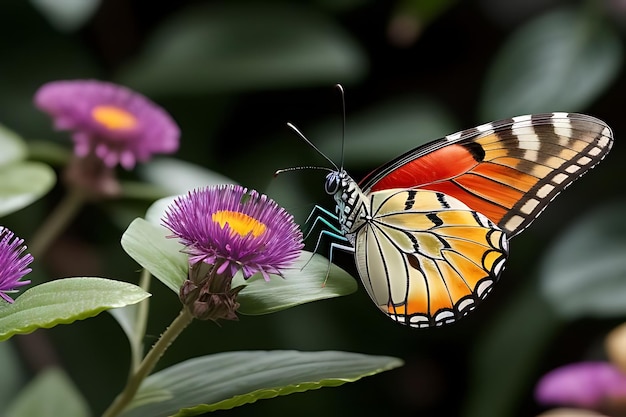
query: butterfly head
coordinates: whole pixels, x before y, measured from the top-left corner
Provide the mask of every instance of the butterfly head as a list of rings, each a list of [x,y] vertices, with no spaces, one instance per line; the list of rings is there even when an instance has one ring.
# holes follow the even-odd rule
[[[335,195],[340,189],[342,185],[343,180],[342,179],[342,175],[345,171],[335,171],[333,170],[328,173],[325,180],[325,190],[327,194],[331,195]]]
[[[326,176],[325,183],[325,189],[326,193],[332,196],[336,203],[336,209],[341,222],[341,214],[344,210],[347,200],[347,195],[346,191],[350,182],[352,180],[346,172],[345,170],[333,170]]]

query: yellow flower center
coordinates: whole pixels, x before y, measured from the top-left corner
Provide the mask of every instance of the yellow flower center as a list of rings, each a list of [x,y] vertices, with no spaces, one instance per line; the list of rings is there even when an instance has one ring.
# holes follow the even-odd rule
[[[118,107],[107,105],[102,105],[92,108],[92,116],[95,120],[109,129],[113,130],[124,129],[129,129],[135,127],[137,123],[136,117],[131,113]]]
[[[238,212],[225,210],[221,210],[212,214],[212,220],[220,225],[223,229],[227,223],[229,226],[230,230],[244,237],[251,233],[255,238],[258,237],[264,233],[266,229],[266,225],[251,217],[245,214]]]

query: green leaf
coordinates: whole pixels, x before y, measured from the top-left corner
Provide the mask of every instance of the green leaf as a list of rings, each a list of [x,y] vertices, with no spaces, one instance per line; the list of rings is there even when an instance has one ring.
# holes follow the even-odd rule
[[[161,26],[149,40],[143,54],[120,74],[117,81],[151,95],[166,93],[204,94],[221,91],[244,91],[250,89],[288,87],[310,85],[327,85],[341,80],[346,83],[360,79],[364,76],[367,65],[365,57],[359,46],[338,26],[324,16],[292,4],[254,3],[241,3],[234,4],[206,5],[188,8]]]
[[[85,400],[70,379],[62,370],[54,368],[48,368],[40,373],[19,395],[14,401],[5,415],[7,417],[56,417],[60,416],[67,417],[86,417],[90,416],[89,408]]]
[[[259,273],[245,281],[239,274],[233,281],[233,287],[240,285],[247,285],[239,294],[237,300],[241,304],[238,313],[252,315],[267,314],[310,302],[347,295],[355,292],[358,288],[357,282],[347,272],[333,264],[329,267],[329,261],[323,257],[303,250],[299,258],[292,267],[284,271],[284,278],[274,275],[270,275],[271,281],[267,283]]]
[[[603,92],[616,77],[622,61],[622,45],[620,39],[607,22],[587,10],[560,9],[535,19],[522,27],[503,45],[489,72],[481,101],[481,119],[490,120],[530,113],[550,111],[580,111]]]
[[[134,305],[129,305],[122,308],[118,308],[108,311],[114,318],[118,323],[130,341],[132,347],[133,342],[136,337],[136,326],[137,308],[137,304],[132,304]]]
[[[28,142],[28,154],[30,159],[46,163],[53,166],[64,166],[68,164],[73,155],[72,149],[65,145],[51,140],[32,140]]]
[[[4,165],[0,167],[0,217],[9,214],[29,205],[49,191],[55,183],[56,177],[54,171],[48,166],[44,164],[36,162],[18,162],[10,165]]]
[[[245,281],[239,274],[233,279],[233,286],[246,285],[237,298],[241,305],[238,311],[244,314],[258,315],[271,313],[305,303],[349,294],[357,290],[357,283],[348,273],[332,264],[330,268],[326,259],[318,255],[312,256],[310,252],[302,251],[300,258],[288,269],[284,271],[284,279],[276,275],[270,275],[271,279],[268,283],[258,274]],[[122,247],[132,258],[149,271],[169,288],[177,294],[188,274],[188,257],[180,251],[184,248],[174,239],[165,238],[171,233],[165,228],[142,219],[135,219],[122,236]]]
[[[574,319],[583,316],[606,317],[623,317],[626,313],[626,229],[626,204],[622,202],[609,205],[588,214],[576,222],[556,240],[543,259],[540,270],[541,290],[556,311],[564,317]]]
[[[188,275],[188,256],[181,252],[183,246],[174,239],[170,239],[166,237],[172,233],[165,227],[153,224],[141,218],[136,218],[129,226],[121,238],[121,245],[127,254],[169,288],[177,294]]]
[[[109,310],[109,312],[120,326],[124,332],[128,339],[131,351],[131,357],[137,364],[137,358],[141,358],[143,354],[143,340],[145,336],[144,334],[140,334],[138,327],[139,324],[137,319],[139,311],[139,303],[119,308]]]
[[[31,4],[37,8],[47,19],[54,27],[61,31],[71,32],[78,29],[86,23],[96,12],[100,6],[101,0],[31,0]]]
[[[0,154],[0,166],[7,165],[24,159],[26,155],[26,146],[22,138],[12,131],[1,125],[0,126],[0,148],[2,151]]]
[[[428,99],[412,98],[399,98],[382,103],[375,107],[349,117],[345,142],[346,153],[349,157],[348,163],[352,166],[364,166],[369,168],[373,165],[379,165],[383,161],[389,160],[409,150],[432,140],[453,132],[456,126],[448,112],[439,104]],[[342,148],[338,145],[341,133],[341,128],[338,122],[334,121],[322,125],[308,134],[333,160],[340,161]],[[347,91],[348,102],[351,94]]]
[[[168,192],[168,195],[175,194],[183,194],[197,188],[203,188],[211,185],[226,184],[235,184],[236,182],[220,174],[205,168],[201,166],[173,158],[166,158],[162,157],[149,162],[138,167],[140,176],[146,180],[161,187]]]
[[[188,360],[149,376],[144,382],[134,400],[123,415],[124,417],[145,416],[157,417],[164,416],[193,416],[210,411],[228,409],[262,399],[320,388],[337,386],[401,366],[403,361],[396,358],[335,351],[309,352],[287,351],[243,351],[221,353]]]
[[[143,181],[125,180],[120,180],[119,182],[122,188],[122,195],[125,200],[133,199],[150,203],[156,200],[170,195],[171,193],[160,187]],[[132,219],[136,218],[138,214],[142,214],[143,210],[132,216]],[[128,225],[127,221],[124,226]]]
[[[144,344],[146,328],[149,313],[150,303],[148,298],[139,303],[115,309],[109,310],[109,312],[118,323],[128,338],[131,352],[131,362],[130,366],[131,372],[137,368],[141,362],[144,356]],[[145,268],[141,275],[139,287],[147,291],[150,287],[152,276]]]
[[[154,225],[159,226],[162,224],[162,220],[164,217],[168,207],[178,198],[181,196],[179,195],[175,195],[162,198],[152,203],[146,212],[145,216],[145,220]],[[172,233],[168,233],[168,235]]]
[[[16,334],[25,334],[30,333],[39,328],[50,328],[60,324],[67,324],[94,316],[105,310],[137,303],[151,295],[133,284],[108,279],[88,277],[60,279],[35,286],[29,289],[16,299],[13,304],[6,304],[0,308],[0,340],[5,340]]]

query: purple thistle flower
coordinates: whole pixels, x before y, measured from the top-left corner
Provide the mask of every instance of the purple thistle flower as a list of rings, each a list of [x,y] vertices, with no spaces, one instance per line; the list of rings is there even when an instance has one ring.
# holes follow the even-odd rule
[[[621,397],[626,397],[626,376],[610,363],[602,362],[581,362],[560,367],[553,370],[542,377],[535,389],[535,396],[537,401],[545,405],[565,405],[596,409],[600,408],[609,400]]]
[[[255,274],[260,272],[267,282],[271,273],[281,275],[281,270],[292,264],[298,257],[303,245],[301,232],[291,215],[266,196],[237,185],[221,185],[196,190],[176,199],[166,212],[163,222],[186,248],[185,250],[190,256],[190,264],[201,262],[217,266],[216,274],[227,274],[232,278],[240,269],[246,279]]]
[[[180,132],[178,127],[168,113],[145,97],[124,87],[111,83],[92,80],[69,80],[51,82],[41,86],[34,98],[35,106],[52,116],[56,129],[73,131],[74,151],[77,156],[82,158],[94,153],[108,167],[113,167],[118,164],[127,169],[132,169],[138,161],[145,162],[155,153],[173,153],[178,149]]]
[[[5,293],[15,292],[18,287],[29,284],[29,280],[20,281],[22,278],[32,270],[28,266],[33,260],[33,256],[29,254],[22,255],[26,248],[23,244],[23,239],[16,238],[13,233],[0,225],[0,297],[11,304],[15,301]]]

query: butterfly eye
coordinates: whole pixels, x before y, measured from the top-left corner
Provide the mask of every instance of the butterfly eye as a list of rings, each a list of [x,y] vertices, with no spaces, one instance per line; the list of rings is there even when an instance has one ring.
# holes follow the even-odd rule
[[[340,178],[339,173],[334,171],[334,172],[329,173],[326,177],[325,184],[325,191],[330,195],[334,195],[339,190],[340,186],[341,179]]]

